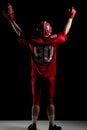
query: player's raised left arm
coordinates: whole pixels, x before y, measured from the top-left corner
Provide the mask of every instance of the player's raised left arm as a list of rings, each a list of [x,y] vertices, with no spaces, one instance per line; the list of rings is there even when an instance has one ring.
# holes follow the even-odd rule
[[[68,10],[68,15],[69,17],[67,22],[64,27],[63,31],[65,34],[69,34],[67,33],[69,32],[74,18],[76,14],[76,11],[74,7],[72,7],[72,8]]]
[[[2,13],[4,17],[8,20],[16,33],[19,37],[23,34],[22,30],[19,26],[15,21],[15,19],[13,7],[11,3],[7,3],[6,9],[2,9]]]

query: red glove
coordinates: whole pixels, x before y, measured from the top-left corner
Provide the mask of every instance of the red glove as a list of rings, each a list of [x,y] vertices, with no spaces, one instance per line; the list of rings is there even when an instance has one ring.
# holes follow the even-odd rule
[[[76,11],[73,6],[71,10],[69,9],[68,13],[69,17],[70,18],[74,18],[76,14]]]
[[[14,19],[14,13],[12,5],[9,3],[8,2],[7,9],[8,10],[2,10],[4,16],[9,20],[13,21]]]
[[[7,19],[11,20],[12,22],[14,19],[14,12],[10,14],[7,14]]]

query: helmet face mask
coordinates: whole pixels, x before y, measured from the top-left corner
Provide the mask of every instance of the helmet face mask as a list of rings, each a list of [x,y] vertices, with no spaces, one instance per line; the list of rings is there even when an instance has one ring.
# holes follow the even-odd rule
[[[45,38],[45,37],[49,37],[50,36],[52,31],[52,27],[51,27],[50,23],[49,23],[46,21],[41,21],[40,25],[37,27],[37,31],[39,32],[41,36]]]

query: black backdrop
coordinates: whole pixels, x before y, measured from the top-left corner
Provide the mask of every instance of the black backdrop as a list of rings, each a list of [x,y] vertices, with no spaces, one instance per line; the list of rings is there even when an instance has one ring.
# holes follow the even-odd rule
[[[44,19],[50,21],[53,27],[53,32],[57,32],[63,29],[63,27],[67,19],[67,9],[73,5],[74,5],[77,10],[77,14],[74,20],[73,21],[72,27],[69,33],[69,38],[67,42],[63,45],[59,46],[57,54],[57,63],[56,92],[55,97],[56,115],[56,119],[59,120],[83,120],[87,119],[87,114],[86,99],[87,97],[86,90],[86,46],[84,40],[84,36],[82,29],[85,24],[85,22],[83,25],[84,20],[81,15],[85,12],[82,10],[81,12],[81,6],[79,2],[79,0],[75,1],[66,0],[56,1],[57,0],[51,1],[30,1],[32,2],[21,0],[23,1],[14,0],[10,0],[10,1],[13,5],[15,12],[15,17],[16,21],[26,33],[29,36],[32,31],[32,29],[33,25],[39,21]],[[29,48],[25,46],[21,45],[17,42],[17,37],[10,24],[2,15],[2,6],[8,1],[4,0],[0,2],[0,39],[1,37],[0,46],[0,57],[1,55],[0,62],[0,73],[1,77],[0,86],[0,120],[24,120],[31,119],[31,85],[30,80],[31,82],[30,75],[31,68],[30,63],[30,55]],[[41,107],[41,112],[39,118],[41,120],[43,120],[47,119],[46,112],[46,108],[44,100],[45,95],[42,96]],[[85,26],[84,29],[85,31]]]

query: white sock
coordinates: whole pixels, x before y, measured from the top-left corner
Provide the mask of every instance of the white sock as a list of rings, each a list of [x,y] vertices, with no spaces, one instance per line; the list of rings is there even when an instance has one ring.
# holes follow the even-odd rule
[[[32,123],[36,123],[38,116],[32,116]]]
[[[48,115],[49,123],[50,124],[53,126],[54,124],[54,120],[55,116],[53,115]]]

